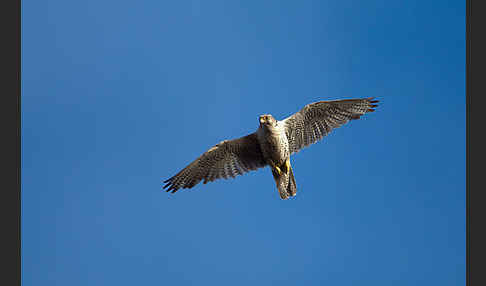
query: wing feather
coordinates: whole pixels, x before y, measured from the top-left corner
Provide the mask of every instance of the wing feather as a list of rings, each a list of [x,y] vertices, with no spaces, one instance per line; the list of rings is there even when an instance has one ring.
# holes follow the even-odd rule
[[[315,143],[330,133],[333,129],[341,126],[351,120],[359,119],[361,115],[374,110],[378,101],[372,98],[352,99],[316,102],[307,105],[298,112],[283,120],[285,125],[286,133],[289,143],[291,153],[297,152],[303,148]]]
[[[163,188],[173,193],[180,189],[188,188],[192,188],[202,180],[204,184],[222,178],[233,178],[253,170],[266,166],[257,137],[255,132],[246,136],[236,139],[223,141],[217,144],[204,153],[174,176],[164,181],[166,184]]]

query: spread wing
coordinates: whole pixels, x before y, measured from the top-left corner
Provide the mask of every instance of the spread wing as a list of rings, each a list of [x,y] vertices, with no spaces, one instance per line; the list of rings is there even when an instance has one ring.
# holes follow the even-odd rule
[[[361,99],[352,99],[329,101],[323,101],[312,103],[307,105],[298,112],[283,120],[287,138],[288,139],[291,153],[294,153],[316,142],[324,137],[333,129],[341,126],[350,120],[359,119],[361,115],[373,111],[378,101],[373,98],[365,98]]]
[[[215,145],[178,173],[164,182],[167,183],[164,187],[167,192],[172,191],[174,194],[178,189],[185,188],[191,188],[197,184],[202,180],[204,184],[220,178],[231,178],[262,167],[266,166],[258,141],[256,133],[251,134],[234,140],[226,140]]]

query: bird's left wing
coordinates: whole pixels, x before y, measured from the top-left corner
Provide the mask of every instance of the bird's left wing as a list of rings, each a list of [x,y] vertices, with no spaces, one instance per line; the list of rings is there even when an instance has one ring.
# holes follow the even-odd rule
[[[288,140],[291,153],[294,153],[316,142],[321,139],[334,129],[341,126],[350,120],[358,119],[365,113],[374,111],[377,101],[373,98],[362,98],[360,99],[349,99],[329,101],[322,101],[309,104],[296,113],[283,120],[286,134]]]
[[[264,167],[266,164],[259,145],[256,133],[253,133],[246,136],[232,140],[226,140],[215,145],[178,173],[164,182],[167,193],[171,190],[174,194],[178,189],[191,188],[197,184],[202,180],[204,184],[220,178],[233,178],[238,175],[241,175],[252,170]]]

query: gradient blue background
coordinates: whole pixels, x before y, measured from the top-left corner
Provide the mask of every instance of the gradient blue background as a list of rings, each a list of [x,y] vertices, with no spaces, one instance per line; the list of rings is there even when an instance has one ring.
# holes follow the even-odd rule
[[[190,1],[43,1],[23,0],[22,9],[22,285],[465,285],[465,1]],[[313,101],[376,96],[382,102],[376,112],[333,131],[326,139],[294,155],[292,161],[298,187],[297,197],[287,201],[280,200],[268,167],[231,180],[223,180],[171,195],[161,191],[161,183],[219,141],[245,135],[257,129],[259,114],[270,113],[280,120]]]

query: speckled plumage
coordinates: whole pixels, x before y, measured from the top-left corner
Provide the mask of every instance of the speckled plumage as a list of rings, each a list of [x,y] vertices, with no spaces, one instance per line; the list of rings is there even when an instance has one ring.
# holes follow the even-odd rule
[[[344,124],[350,120],[358,119],[363,114],[373,111],[378,101],[371,98],[364,98],[360,99],[351,99],[315,102],[307,105],[298,112],[279,122],[270,115],[260,115],[260,125],[256,132],[237,139],[222,141],[214,146],[178,173],[164,182],[167,190],[173,193],[182,188],[192,188],[202,180],[204,184],[220,178],[227,178],[234,177],[259,168],[270,166],[280,197],[286,199],[296,195],[296,185],[290,161],[290,155],[320,140],[332,130]]]
[[[286,199],[296,194],[296,188],[295,181],[292,170],[290,169],[286,172],[279,172],[275,167],[281,168],[290,158],[290,153],[289,142],[287,138],[285,124],[276,120],[270,114],[260,116],[260,125],[256,133],[265,162],[272,168],[272,174],[276,183],[277,189],[281,198]]]
[[[290,155],[289,143],[288,142],[285,131],[285,127],[283,123],[277,121],[271,117],[275,122],[275,126],[271,125],[261,124],[256,132],[259,143],[264,157],[266,161],[271,160],[281,166]],[[272,115],[266,115],[270,117]]]

